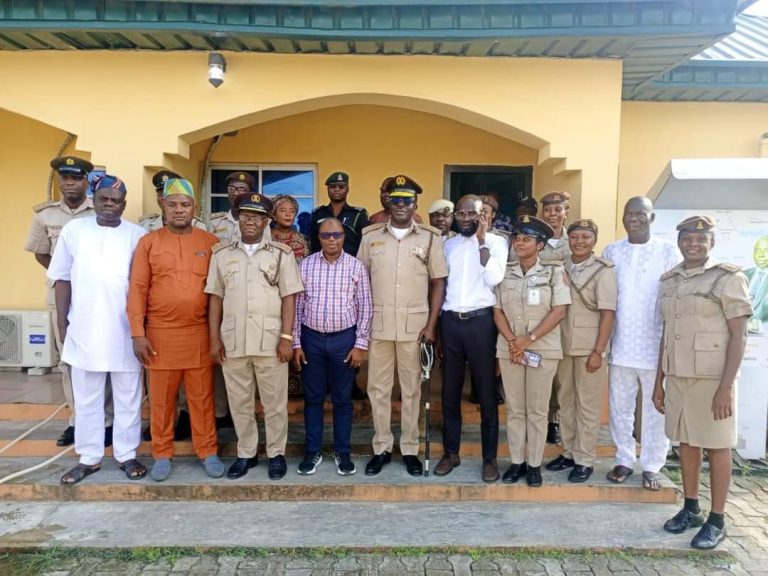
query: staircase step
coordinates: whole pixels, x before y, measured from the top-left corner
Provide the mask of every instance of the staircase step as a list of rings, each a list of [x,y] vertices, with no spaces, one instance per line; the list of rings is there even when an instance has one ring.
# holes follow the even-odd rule
[[[592,479],[584,484],[567,483],[567,472],[543,472],[544,484],[541,488],[529,488],[524,481],[511,485],[500,483],[485,484],[480,478],[481,460],[476,458],[464,458],[461,465],[447,476],[410,477],[397,457],[378,476],[364,476],[365,459],[356,459],[357,473],[352,476],[339,476],[330,456],[325,460],[313,476],[297,475],[298,459],[289,459],[288,475],[280,481],[269,481],[265,463],[261,463],[244,477],[236,480],[207,478],[198,460],[191,458],[174,459],[174,471],[169,481],[158,483],[148,478],[130,482],[111,459],[105,459],[102,470],[75,486],[61,486],[60,476],[77,462],[74,457],[65,457],[44,468],[19,479],[0,485],[0,501],[98,501],[107,502],[130,501],[293,501],[444,502],[577,502],[676,503],[678,489],[665,477],[663,489],[653,492],[642,488],[639,473],[620,485],[611,484],[605,479],[612,462],[598,460]],[[29,458],[8,459],[0,460],[0,477],[39,463],[41,459]],[[502,459],[500,463],[502,470],[508,463]]]
[[[6,457],[49,457],[59,453],[63,449],[54,444],[63,429],[62,422],[52,420],[0,455],[0,459]],[[351,441],[353,455],[365,456],[371,454],[371,442],[374,432],[373,425],[369,422],[354,422]],[[462,435],[461,454],[468,456],[481,456],[480,424],[464,424]],[[0,420],[0,449],[30,428],[35,423],[27,420]],[[303,423],[290,422],[289,426],[286,456],[302,456],[304,452],[304,443],[305,439]],[[236,456],[236,437],[232,429],[219,430],[219,451],[222,456]],[[612,458],[616,452],[607,427],[602,427],[596,454],[600,458]],[[431,454],[437,459],[442,453],[442,434],[438,423],[434,419],[431,431]],[[175,443],[176,456],[195,456],[191,441],[180,441]],[[499,456],[504,457],[508,456],[505,427],[502,423],[500,427],[499,444]],[[327,424],[324,428],[324,447],[331,452],[333,444],[333,427]],[[547,445],[545,449],[545,460],[554,457],[561,452],[561,446]],[[143,441],[138,450],[139,456],[151,456],[151,444]],[[259,417],[259,437],[262,442],[265,437],[263,422]],[[393,429],[396,439],[399,435],[399,426],[394,424]],[[111,449],[107,449],[107,454],[111,456]],[[424,447],[423,441],[421,448],[423,455]],[[143,427],[149,425],[145,420]]]

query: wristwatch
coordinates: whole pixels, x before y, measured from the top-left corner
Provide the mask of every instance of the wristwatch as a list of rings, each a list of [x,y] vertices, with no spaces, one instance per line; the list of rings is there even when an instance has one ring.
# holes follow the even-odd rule
[[[603,359],[606,357],[606,352],[603,350],[595,349],[591,352],[597,354]]]
[[[537,336],[532,332],[530,334],[529,332],[529,337],[532,342],[534,342],[537,340]]]
[[[294,337],[293,336],[289,334],[281,333],[280,336],[281,339],[284,339],[292,343],[294,341]]]

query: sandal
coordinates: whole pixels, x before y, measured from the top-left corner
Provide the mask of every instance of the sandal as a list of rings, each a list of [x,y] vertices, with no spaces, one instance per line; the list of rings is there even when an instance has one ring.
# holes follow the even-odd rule
[[[625,482],[627,478],[633,474],[633,470],[632,469],[622,465],[616,465],[607,475],[607,479],[611,482],[616,484],[620,484]]]
[[[118,464],[118,468],[126,473],[126,476],[131,480],[138,480],[145,477],[147,473],[147,468],[136,459],[131,459]]]
[[[61,484],[66,485],[73,485],[78,483],[88,476],[100,470],[101,464],[87,465],[79,463],[61,477]]]
[[[662,478],[661,474],[652,472],[644,471],[642,474],[642,484],[644,488],[653,491],[658,491],[662,489]]]

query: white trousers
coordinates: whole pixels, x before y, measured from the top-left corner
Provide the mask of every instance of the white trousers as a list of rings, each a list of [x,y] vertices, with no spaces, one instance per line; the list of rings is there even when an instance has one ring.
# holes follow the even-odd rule
[[[113,439],[113,451],[115,459],[120,462],[136,458],[136,450],[140,443],[141,407],[142,388],[141,383],[141,372],[91,372],[71,366],[71,375],[75,405],[75,448],[80,457],[80,463],[87,465],[99,464],[104,457],[105,413],[105,394],[107,374],[109,374],[112,386],[114,406]]]
[[[655,383],[656,370],[640,369],[610,365],[609,377],[610,431],[617,450],[615,463],[634,469],[636,461],[636,442],[633,435],[638,384],[642,390],[642,411],[640,463],[642,471],[659,472],[666,462],[666,458],[669,447],[669,441],[665,433],[665,418],[655,408],[652,402],[652,396]]]

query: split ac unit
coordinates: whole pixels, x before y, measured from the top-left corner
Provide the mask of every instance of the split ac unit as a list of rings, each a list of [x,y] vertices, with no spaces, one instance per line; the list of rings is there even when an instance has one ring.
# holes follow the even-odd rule
[[[46,368],[55,366],[58,361],[51,321],[51,313],[47,311],[0,310],[0,367],[29,368]]]

